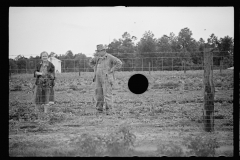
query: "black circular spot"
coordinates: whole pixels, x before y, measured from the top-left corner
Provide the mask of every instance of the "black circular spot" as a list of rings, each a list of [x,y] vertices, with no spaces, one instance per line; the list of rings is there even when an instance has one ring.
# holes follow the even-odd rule
[[[128,87],[131,92],[135,94],[141,94],[145,92],[148,88],[149,82],[148,84],[148,80],[144,75],[140,74],[135,74],[131,76],[128,81]]]

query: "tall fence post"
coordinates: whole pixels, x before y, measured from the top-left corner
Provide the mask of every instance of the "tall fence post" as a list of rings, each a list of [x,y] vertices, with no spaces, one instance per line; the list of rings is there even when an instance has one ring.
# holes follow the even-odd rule
[[[132,71],[134,71],[133,62],[133,58],[132,61]]]
[[[152,62],[152,72],[153,70],[153,58],[151,58]]]
[[[78,66],[79,76],[81,76],[80,66],[80,62],[81,62],[79,59]]]
[[[151,63],[149,61],[149,75],[150,73],[150,69]]]
[[[163,70],[163,56],[162,58],[162,72]]]
[[[75,72],[75,59],[74,61],[74,74]]]
[[[211,52],[209,48],[208,48],[204,50],[204,107],[203,111],[204,125],[204,129],[206,132],[210,132],[214,131],[214,93],[213,74],[213,69],[212,71],[213,64],[213,60],[212,62],[213,57],[213,53]]]
[[[65,71],[65,59],[64,61],[64,73]]]
[[[24,61],[26,61],[25,65],[26,63],[25,68],[25,74],[27,74],[27,60]]]
[[[85,57],[84,60],[84,73],[86,71],[85,68]]]
[[[184,73],[186,73],[186,61],[184,59],[183,63],[184,67]]]
[[[220,74],[222,74],[222,58],[221,56],[220,65]]]
[[[11,66],[9,64],[10,69],[9,74],[9,78],[11,78]]]
[[[142,59],[142,72],[143,70],[143,57]]]

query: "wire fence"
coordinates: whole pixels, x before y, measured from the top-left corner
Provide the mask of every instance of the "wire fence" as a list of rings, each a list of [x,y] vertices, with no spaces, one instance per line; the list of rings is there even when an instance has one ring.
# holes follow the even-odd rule
[[[192,57],[150,57],[138,58],[140,57],[134,58],[119,58],[123,64],[119,71],[165,71],[198,70],[203,70],[204,66],[203,57],[197,56],[195,58],[195,64]],[[62,73],[69,72],[92,72],[95,70],[89,66],[89,58],[84,59],[80,59],[76,60],[72,59],[61,59],[61,62],[55,66],[56,72]],[[17,74],[24,73],[32,73],[35,71],[37,64],[39,64],[41,60],[31,60],[25,59],[22,63],[14,67],[9,66],[9,73]],[[213,56],[213,61],[212,70],[220,70],[226,69],[233,66],[233,56],[230,56],[227,58],[223,56]]]

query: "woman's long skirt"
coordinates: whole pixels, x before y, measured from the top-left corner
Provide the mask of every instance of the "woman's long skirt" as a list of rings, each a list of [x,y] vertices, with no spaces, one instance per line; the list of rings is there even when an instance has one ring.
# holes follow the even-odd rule
[[[47,104],[49,103],[50,93],[50,87],[43,87],[39,85],[35,85],[34,97],[33,100],[35,104],[39,105],[43,104]]]
[[[54,102],[55,98],[54,93],[54,87],[50,87],[50,94],[49,101]]]

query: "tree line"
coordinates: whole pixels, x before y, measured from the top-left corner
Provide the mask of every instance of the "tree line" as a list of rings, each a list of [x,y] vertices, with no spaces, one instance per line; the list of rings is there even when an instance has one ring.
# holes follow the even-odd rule
[[[148,70],[150,65],[153,70],[157,70],[161,69],[168,70],[180,70],[182,65],[191,66],[203,65],[203,56],[204,48],[215,48],[216,52],[214,53],[213,64],[219,66],[221,62],[226,68],[233,66],[234,40],[232,37],[226,36],[222,38],[219,38],[213,33],[210,35],[206,43],[201,37],[197,42],[192,36],[192,31],[187,27],[180,30],[177,36],[172,32],[168,35],[164,35],[159,38],[155,38],[154,34],[150,31],[145,32],[140,40],[137,40],[137,37],[131,35],[127,32],[124,32],[121,38],[115,39],[111,42],[109,44],[105,44],[106,50],[109,53],[121,59],[124,65],[122,70],[126,71],[135,70]],[[65,54],[59,55],[53,52],[50,53],[50,56],[54,56],[62,61],[62,72],[87,71],[91,70],[88,62],[91,58],[82,53],[75,54],[69,49]],[[18,73],[24,73],[35,70],[35,65],[41,60],[39,56],[27,58],[23,56],[19,55],[14,59],[9,59],[9,66],[11,70],[18,71]],[[199,68],[195,67],[195,69],[201,69]],[[178,66],[174,68],[173,66]],[[96,53],[93,53],[94,56]]]

